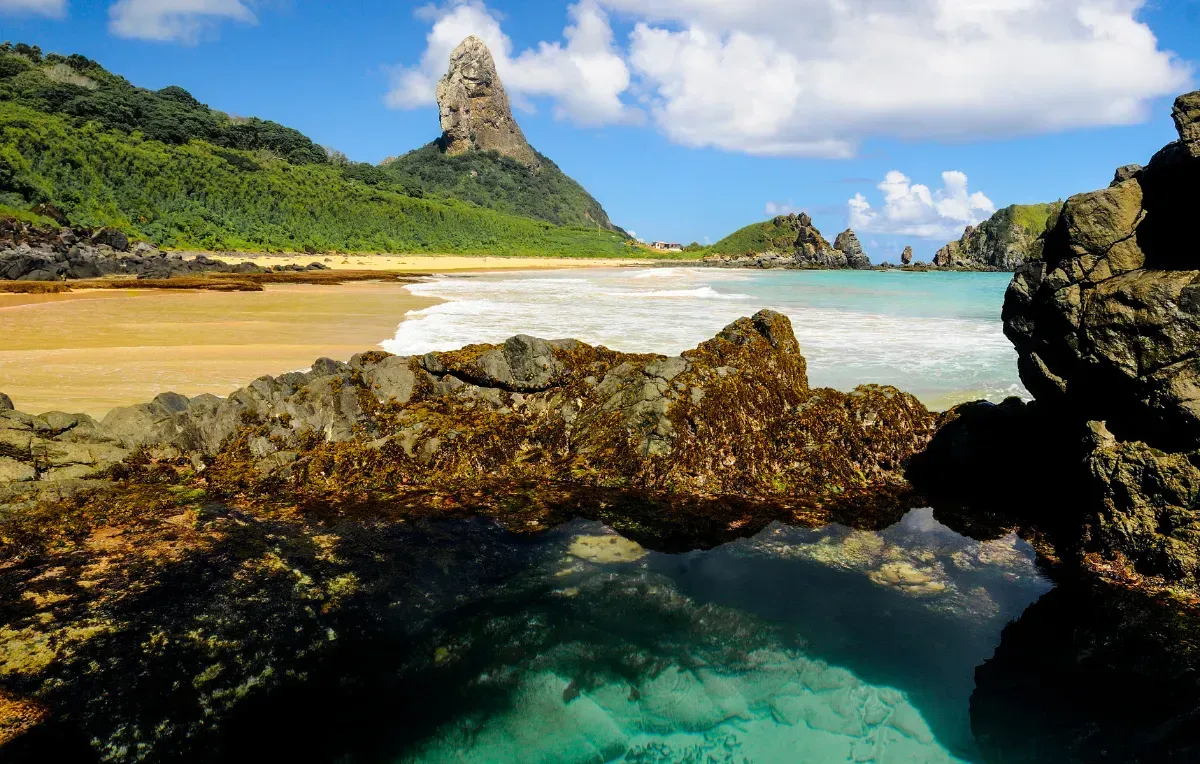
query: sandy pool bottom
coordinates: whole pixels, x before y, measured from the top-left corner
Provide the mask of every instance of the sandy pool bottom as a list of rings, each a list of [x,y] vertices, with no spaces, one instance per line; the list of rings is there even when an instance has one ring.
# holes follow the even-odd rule
[[[379,342],[392,336],[407,312],[435,305],[438,299],[414,296],[400,284],[364,282],[335,286],[275,285],[256,293],[175,292],[144,290],[76,292],[58,295],[0,295],[0,391],[10,396],[18,409],[35,414],[53,410],[103,417],[111,408],[145,402],[167,390],[191,396],[207,393],[224,395],[262,376],[307,368],[319,357],[347,360],[356,353],[379,348]]]

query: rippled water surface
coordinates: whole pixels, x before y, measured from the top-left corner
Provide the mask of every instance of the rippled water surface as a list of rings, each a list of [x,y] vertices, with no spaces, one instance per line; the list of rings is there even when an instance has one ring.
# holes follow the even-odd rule
[[[847,390],[866,382],[893,384],[916,394],[933,408],[984,397],[995,400],[1024,393],[1016,371],[1016,353],[1003,334],[1000,316],[1009,274],[725,270],[692,268],[606,269],[551,273],[500,274],[444,279],[413,287],[413,292],[449,301],[411,314],[385,347],[398,355],[452,349],[474,342],[497,342],[519,332],[548,338],[571,337],[621,350],[677,354],[709,338],[733,319],[767,307],[789,314],[807,359],[812,383]]]

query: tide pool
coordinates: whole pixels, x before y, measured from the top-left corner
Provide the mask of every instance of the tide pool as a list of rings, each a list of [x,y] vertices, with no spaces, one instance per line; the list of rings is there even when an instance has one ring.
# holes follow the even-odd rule
[[[997,401],[1013,395],[1027,396],[1016,372],[1016,352],[1003,334],[1000,316],[1009,273],[906,273],[838,271],[762,271],[697,268],[652,268],[498,274],[444,278],[411,287],[413,293],[447,301],[409,314],[384,349],[403,355],[455,349],[469,343],[498,342],[520,333],[551,339],[570,337],[624,351],[678,354],[709,338],[734,319],[769,307],[789,316],[808,362],[811,384],[849,390],[863,383],[891,384],[913,393],[934,409],[981,398]]]
[[[812,763],[941,764],[984,761],[971,727],[976,668],[992,657],[1007,625],[1052,588],[1029,545],[1014,535],[979,542],[950,531],[925,508],[882,530],[834,525],[816,529],[771,525],[754,535],[709,549],[676,554],[657,552],[594,521],[577,520],[535,537],[515,537],[482,520],[418,523],[397,531],[388,607],[381,609],[376,637],[357,643],[351,628],[340,631],[340,651],[299,672],[227,725],[225,745],[243,755],[284,741],[313,760],[415,763],[544,764]],[[304,723],[304,738],[292,737]]]

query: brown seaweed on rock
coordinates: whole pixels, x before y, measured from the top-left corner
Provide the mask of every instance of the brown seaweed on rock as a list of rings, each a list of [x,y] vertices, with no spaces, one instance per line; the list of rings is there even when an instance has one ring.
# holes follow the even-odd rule
[[[773,521],[818,525],[835,520],[873,529],[890,524],[918,502],[900,472],[933,431],[934,417],[914,397],[889,387],[865,386],[850,393],[809,388],[804,359],[786,316],[763,310],[679,357],[627,354],[575,342],[521,338],[407,359],[373,351],[343,363],[322,359],[308,372],[263,378],[227,397],[161,395],[151,403],[113,411],[102,421],[51,413],[34,417],[0,406],[0,466],[8,476],[0,488],[0,696],[14,740],[3,753],[120,760],[192,758],[219,729],[203,720],[220,720],[360,633],[367,634],[385,619],[427,619],[428,585],[414,582],[432,572],[471,578],[449,551],[469,544],[480,567],[478,589],[515,554],[513,533],[537,533],[578,517],[599,520],[648,547],[672,552],[708,547],[755,533]]]

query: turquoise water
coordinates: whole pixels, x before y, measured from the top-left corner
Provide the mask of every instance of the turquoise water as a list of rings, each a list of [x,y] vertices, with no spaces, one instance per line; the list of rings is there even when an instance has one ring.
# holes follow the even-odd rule
[[[677,354],[709,338],[732,320],[768,307],[789,315],[808,361],[812,384],[847,390],[867,382],[897,385],[936,408],[979,398],[998,400],[1025,393],[1016,371],[1016,353],[1003,334],[1000,314],[1010,274],[734,270],[691,268],[593,269],[445,278],[412,287],[412,291],[448,301],[410,315],[384,347],[398,355],[447,350],[478,342],[498,342],[520,332],[550,338],[569,337],[626,351]]]
[[[398,528],[387,556],[394,566],[386,602],[373,610],[380,631],[371,639],[355,641],[353,629],[339,629],[342,654],[322,658],[225,728],[224,743],[244,758],[261,749],[276,758],[345,761],[600,764],[859,762],[934,764],[983,761],[970,726],[975,670],[993,655],[1004,627],[1051,588],[1028,545],[1013,535],[981,543],[941,526],[926,508],[879,532],[832,525],[818,530],[771,525],[755,535],[705,551],[671,554],[652,551],[596,522],[577,520],[537,537],[515,537],[483,521],[443,521]]]
[[[530,568],[499,586],[489,603],[444,631],[426,648],[450,677],[457,662],[474,662],[450,704],[460,709],[396,762],[930,762],[974,761],[976,753],[968,716],[975,667],[992,655],[1003,627],[1049,589],[1028,545],[1013,536],[984,543],[963,538],[937,523],[929,510],[918,510],[882,533],[836,526],[813,530],[773,525],[754,537],[705,551],[674,555],[653,553],[595,523],[578,521],[539,540]],[[472,700],[498,690],[500,700],[472,708]]]

